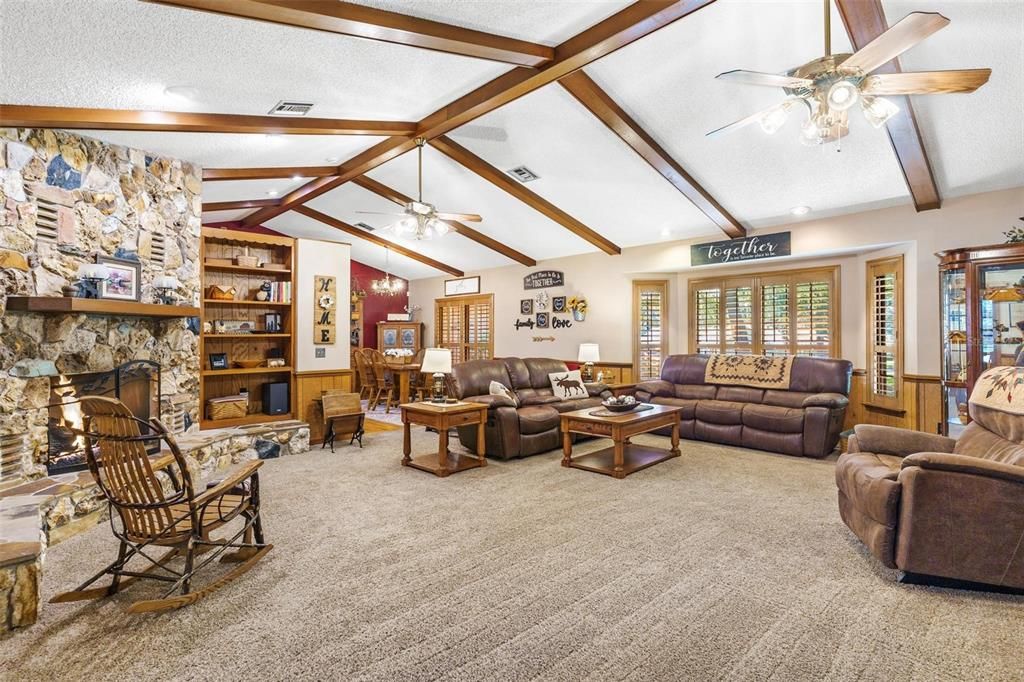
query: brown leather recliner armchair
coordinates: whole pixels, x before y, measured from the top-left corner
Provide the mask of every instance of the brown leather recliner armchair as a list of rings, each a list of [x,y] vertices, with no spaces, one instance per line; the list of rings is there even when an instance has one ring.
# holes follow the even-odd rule
[[[476,360],[458,364],[453,367],[452,377],[455,396],[461,400],[489,404],[488,418],[485,428],[486,456],[504,459],[527,456],[553,450],[561,446],[560,413],[599,406],[603,397],[612,395],[604,384],[586,383],[588,397],[569,400],[562,400],[553,395],[548,374],[568,372],[566,364],[559,360],[544,358],[524,358],[509,357],[501,359]],[[457,427],[461,444],[475,453],[477,425]],[[496,381],[511,389],[520,401],[518,407],[508,397],[489,395],[490,381]]]
[[[992,383],[985,378],[1015,370],[1024,381],[1024,368],[1003,367],[988,371],[978,380],[968,408],[973,420],[957,440],[937,435],[875,425],[857,425],[846,452],[839,459],[835,470],[840,514],[843,521],[884,565],[904,571],[903,580],[910,582],[935,582],[936,577],[1024,590],[1024,415],[995,409],[976,402],[979,392],[987,393]],[[1018,391],[1017,406],[1024,397],[1024,388]]]

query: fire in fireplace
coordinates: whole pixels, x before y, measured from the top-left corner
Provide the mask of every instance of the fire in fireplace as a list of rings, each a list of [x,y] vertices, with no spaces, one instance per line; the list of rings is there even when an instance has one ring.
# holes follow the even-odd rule
[[[84,426],[80,399],[85,396],[105,396],[118,398],[142,421],[160,417],[160,364],[151,361],[138,360],[123,364],[110,371],[84,373],[51,377],[48,426],[48,443],[46,465],[48,474],[63,473],[87,468],[84,438],[73,431]],[[147,444],[147,449],[152,455],[159,451],[160,443],[155,440]],[[139,425],[144,434],[150,431]]]

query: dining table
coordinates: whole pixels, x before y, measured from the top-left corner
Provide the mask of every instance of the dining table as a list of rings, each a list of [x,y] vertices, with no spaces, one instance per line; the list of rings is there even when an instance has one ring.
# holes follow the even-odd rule
[[[387,368],[397,380],[399,391],[399,404],[410,403],[410,388],[413,376],[420,371],[420,363],[406,363],[399,360],[389,360],[385,363]]]

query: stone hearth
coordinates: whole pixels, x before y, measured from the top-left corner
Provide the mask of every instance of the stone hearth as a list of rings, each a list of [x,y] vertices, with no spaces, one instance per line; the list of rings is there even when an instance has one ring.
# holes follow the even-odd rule
[[[0,631],[34,624],[38,611],[38,590],[46,548],[108,519],[108,509],[88,470],[40,478],[0,489]],[[190,433],[177,437],[194,481],[206,480],[240,462],[255,459],[268,459],[306,452],[309,448],[309,428],[305,422],[283,421],[268,425],[255,425]],[[97,571],[105,559],[98,558]]]

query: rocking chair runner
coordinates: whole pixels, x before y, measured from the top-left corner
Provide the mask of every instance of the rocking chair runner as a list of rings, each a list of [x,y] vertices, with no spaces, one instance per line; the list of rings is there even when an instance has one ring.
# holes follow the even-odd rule
[[[83,398],[85,450],[90,471],[111,507],[110,521],[113,534],[121,541],[116,560],[73,591],[62,593],[51,599],[52,603],[101,598],[115,594],[139,578],[171,583],[162,598],[134,602],[127,611],[133,613],[169,610],[193,603],[245,573],[273,547],[265,542],[261,522],[258,469],[262,461],[250,461],[236,474],[196,494],[187,464],[173,437],[157,419],[147,423],[134,417],[120,400],[101,397]],[[221,561],[239,563],[236,568],[195,592],[190,583],[197,572],[222,554]],[[173,458],[155,469],[144,444],[156,438],[165,440]],[[209,534],[240,516],[244,519],[242,527],[229,538],[215,539]],[[137,554],[152,564],[143,571],[128,570],[126,566]],[[166,493],[157,472],[164,469],[173,489]],[[150,546],[171,548],[156,559],[146,552]],[[113,576],[108,586],[88,589],[90,585],[106,575]],[[184,554],[185,564],[180,572],[169,565],[171,560]],[[197,564],[196,557],[212,550],[213,554]],[[143,436],[139,425],[149,428],[153,433]],[[224,555],[229,547],[238,551]]]

